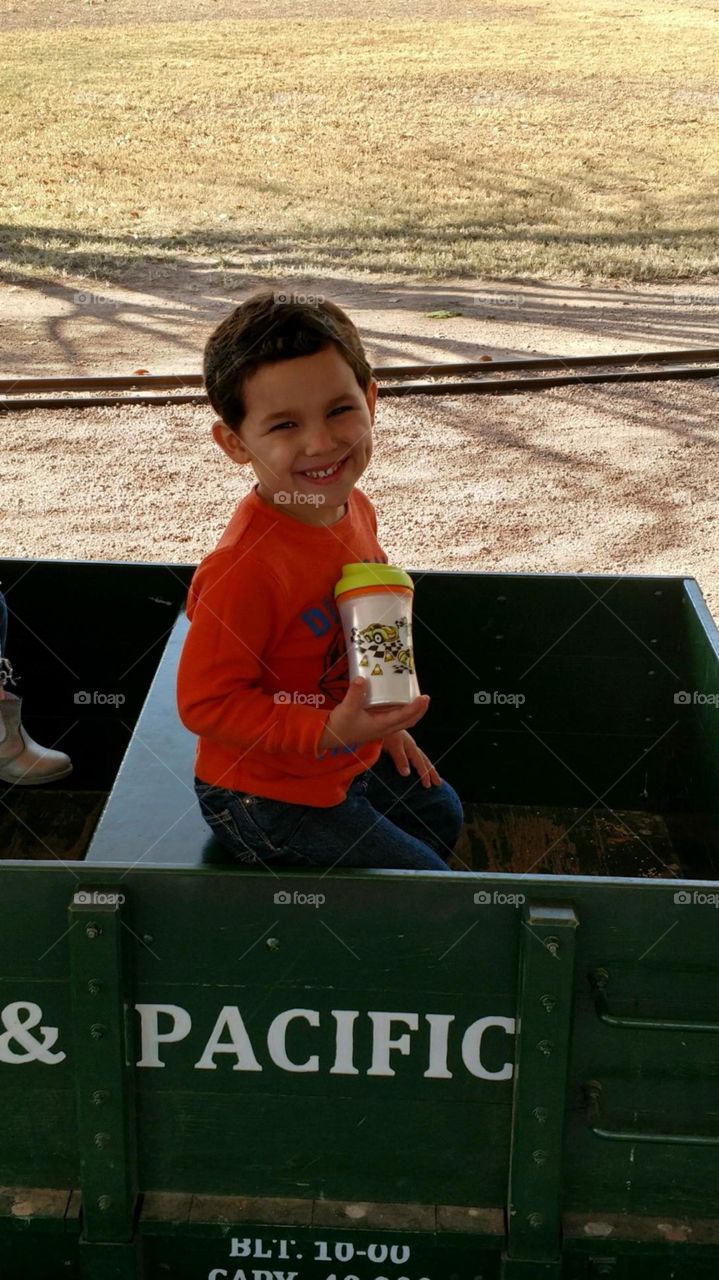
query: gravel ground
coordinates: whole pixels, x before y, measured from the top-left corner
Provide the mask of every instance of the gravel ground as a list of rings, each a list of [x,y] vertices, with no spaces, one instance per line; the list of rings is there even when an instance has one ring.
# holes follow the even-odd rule
[[[375,425],[375,452],[361,486],[377,506],[381,541],[391,560],[415,569],[686,574],[697,579],[715,616],[719,619],[719,568],[714,487],[717,463],[717,379],[704,381],[561,388],[523,395],[380,398]],[[236,504],[255,479],[220,452],[209,433],[213,413],[203,406],[121,409],[30,411],[3,416],[0,445],[3,491],[0,557],[196,562],[213,547]],[[344,306],[360,328],[373,364],[466,360],[491,355],[561,354],[719,346],[719,285],[591,286],[560,282],[470,282],[373,284],[325,279],[301,284],[276,280],[274,286],[330,296]],[[106,290],[95,308],[71,304],[65,287],[1,289],[0,367],[6,375],[43,376],[56,374],[199,371],[202,345],[211,328],[239,299],[204,287],[198,300],[195,277],[152,292],[152,326],[136,326],[122,305],[128,290]],[[445,320],[427,314],[440,308],[460,313]],[[246,282],[245,293],[262,281]]]
[[[505,396],[411,397],[379,400],[375,428],[375,453],[360,485],[377,506],[381,541],[391,560],[416,569],[558,572],[682,573],[697,578],[715,617],[719,618],[719,571],[714,487],[719,439],[716,410],[719,378],[703,382],[550,389],[543,393]],[[237,468],[215,445],[209,433],[210,415],[204,407],[128,408],[10,414],[3,422],[2,462],[6,495],[0,554],[9,557],[197,562],[214,545],[234,507],[255,480],[249,469]]]

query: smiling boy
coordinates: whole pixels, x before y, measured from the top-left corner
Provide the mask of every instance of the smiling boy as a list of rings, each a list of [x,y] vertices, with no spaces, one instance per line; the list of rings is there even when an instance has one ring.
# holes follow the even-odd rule
[[[177,695],[180,718],[199,739],[195,761],[195,790],[207,824],[240,862],[279,866],[354,866],[444,870],[463,821],[462,804],[407,731],[426,713],[430,698],[423,696],[400,708],[364,710],[364,680],[349,683],[346,649],[332,590],[346,562],[386,563],[372,503],[356,486],[371,458],[377,387],[355,326],[335,303],[279,301],[271,289],[261,289],[232,312],[211,335],[205,347],[204,376],[208,397],[219,418],[211,428],[214,440],[234,463],[252,468],[257,482],[238,506],[218,544],[195,571],[186,604],[190,625],[178,668]]]

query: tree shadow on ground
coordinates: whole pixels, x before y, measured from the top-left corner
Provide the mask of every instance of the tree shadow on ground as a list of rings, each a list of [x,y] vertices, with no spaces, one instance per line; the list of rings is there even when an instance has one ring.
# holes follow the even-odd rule
[[[97,343],[104,355],[115,346],[122,359],[146,361],[160,347],[167,358],[192,359],[192,369],[177,369],[177,373],[197,371],[202,345],[211,328],[256,287],[269,285],[295,293],[332,298],[350,310],[375,363],[406,363],[469,360],[481,353],[492,355],[563,354],[561,334],[582,340],[584,351],[634,350],[719,345],[719,287],[710,283],[675,286],[652,284],[547,282],[527,277],[437,280],[416,280],[409,264],[401,282],[368,271],[360,277],[343,267],[348,248],[311,237],[298,244],[286,236],[228,238],[227,232],[204,234],[201,255],[195,237],[130,235],[115,237],[45,228],[0,226],[0,282],[15,294],[44,299],[44,306],[6,305],[6,332],[15,312],[35,327],[31,340],[20,328],[12,372],[33,363],[35,354],[29,344],[42,345],[71,367]],[[434,320],[432,333],[402,332],[401,315],[426,316],[439,309],[458,313],[459,326],[450,318]],[[527,326],[542,329],[543,349],[527,348]],[[620,237],[625,242],[643,242],[673,233],[655,232]],[[376,322],[377,311],[390,313],[395,327]],[[466,337],[466,321],[478,321],[477,336]],[[406,235],[408,229],[384,228],[381,236]],[[548,348],[546,330],[557,331],[558,345]],[[371,323],[362,324],[365,311],[376,313]],[[440,231],[427,227],[423,235],[440,237]],[[314,265],[318,255],[329,276]],[[357,242],[359,259],[366,246]],[[524,332],[512,343],[513,330]],[[456,229],[444,229],[448,241]]]

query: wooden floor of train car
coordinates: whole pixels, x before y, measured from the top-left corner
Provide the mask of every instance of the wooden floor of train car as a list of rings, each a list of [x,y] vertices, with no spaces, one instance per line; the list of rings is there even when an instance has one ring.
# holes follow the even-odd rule
[[[466,821],[450,865],[477,871],[526,874],[585,875],[635,877],[681,877],[684,872],[664,819],[660,815],[637,811],[586,811],[579,808],[465,804]]]
[[[0,859],[20,860],[27,859],[42,859],[81,860],[84,856],[108,795],[106,791],[73,791],[57,789],[53,787],[0,787]]]
[[[639,877],[683,877],[717,878],[719,867],[705,852],[699,867],[693,857],[691,871],[680,859],[663,816],[640,811],[595,809],[589,812],[573,808],[479,804],[465,804],[466,822],[450,864],[453,868],[502,873]],[[34,788],[0,789],[0,859],[82,860],[107,797],[105,792]]]

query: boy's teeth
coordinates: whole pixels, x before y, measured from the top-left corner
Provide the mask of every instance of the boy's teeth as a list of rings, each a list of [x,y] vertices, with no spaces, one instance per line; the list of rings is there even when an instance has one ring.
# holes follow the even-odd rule
[[[339,462],[333,466],[321,471],[308,471],[304,473],[311,477],[322,478],[330,474],[334,471],[338,469],[341,464]]]

